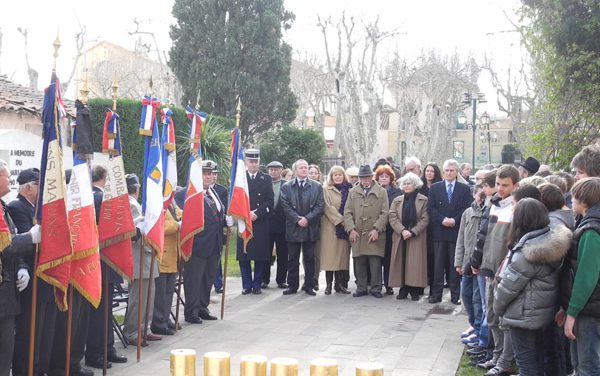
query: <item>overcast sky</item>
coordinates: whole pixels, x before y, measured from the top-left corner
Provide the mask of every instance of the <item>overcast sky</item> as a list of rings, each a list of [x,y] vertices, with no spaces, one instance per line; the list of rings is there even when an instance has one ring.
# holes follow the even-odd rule
[[[295,50],[295,56],[311,55],[323,56],[323,39],[316,25],[318,15],[338,19],[343,10],[349,15],[369,21],[374,20],[379,14],[381,30],[397,30],[400,34],[383,47],[382,59],[392,51],[398,51],[409,60],[414,59],[421,51],[434,49],[444,54],[451,54],[456,51],[463,56],[471,55],[480,60],[486,52],[492,55],[498,70],[502,70],[520,56],[518,34],[505,31],[513,29],[503,13],[507,12],[513,20],[517,19],[513,12],[520,2],[515,0],[290,0],[285,0],[286,8],[295,13],[296,19],[291,30],[286,32],[285,37]],[[29,36],[29,57],[31,66],[39,72],[39,83],[40,89],[47,85],[52,67],[52,45],[58,30],[62,44],[57,65],[58,75],[64,79],[69,75],[76,49],[74,36],[80,29],[80,25],[86,29],[86,48],[93,46],[97,41],[105,40],[133,49],[137,37],[128,34],[134,27],[133,18],[140,20],[144,31],[153,31],[157,37],[159,49],[168,50],[170,46],[169,27],[174,21],[171,12],[173,0],[152,2],[133,0],[108,0],[98,1],[62,0],[43,1],[39,0],[4,1],[0,15],[0,29],[3,35],[0,59],[0,73],[23,85],[28,83],[23,38],[16,28],[27,28]],[[483,76],[479,86],[491,97],[493,91]],[[497,111],[489,102],[486,109],[493,113]]]

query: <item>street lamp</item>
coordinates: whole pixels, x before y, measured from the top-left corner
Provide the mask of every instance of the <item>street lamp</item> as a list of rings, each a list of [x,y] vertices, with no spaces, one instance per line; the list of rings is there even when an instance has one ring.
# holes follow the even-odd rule
[[[475,147],[476,131],[477,109],[477,103],[483,103],[487,102],[483,93],[471,94],[473,93],[464,93],[463,103],[470,104],[473,110],[472,115],[472,167],[475,168]],[[466,124],[466,116],[462,113],[459,117],[459,124],[462,118],[464,123],[462,124]],[[487,119],[489,125],[489,115]]]
[[[496,132],[490,132],[489,125],[490,127],[490,116],[485,111],[480,118],[480,121],[482,126],[482,130],[480,135],[480,139],[482,143],[487,141],[488,159],[488,163],[492,164],[491,157],[491,142],[496,142],[498,137]]]

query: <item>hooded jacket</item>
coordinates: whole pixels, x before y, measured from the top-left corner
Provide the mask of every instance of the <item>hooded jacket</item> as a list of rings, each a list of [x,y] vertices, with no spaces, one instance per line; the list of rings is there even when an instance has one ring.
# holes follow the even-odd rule
[[[485,208],[481,206],[474,201],[468,209],[463,213],[456,244],[455,253],[454,267],[461,267],[465,275],[472,275],[470,261],[474,249],[476,245],[477,235],[480,225],[482,217]]]
[[[501,274],[501,281],[495,293],[493,307],[494,311],[500,318],[502,325],[531,330],[536,330],[544,327],[553,321],[558,305],[559,294],[558,289],[558,277],[563,260],[571,245],[572,232],[562,225],[551,229],[548,227],[525,234],[513,248],[509,257],[507,266]]]

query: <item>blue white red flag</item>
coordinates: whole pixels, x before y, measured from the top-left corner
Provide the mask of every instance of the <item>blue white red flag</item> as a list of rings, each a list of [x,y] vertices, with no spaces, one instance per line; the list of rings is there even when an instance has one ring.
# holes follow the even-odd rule
[[[108,110],[105,119],[102,144],[104,153],[110,155],[105,165],[108,170],[101,208],[101,212],[98,224],[101,257],[103,261],[124,278],[131,280],[133,276],[133,262],[131,238],[136,232],[134,222],[131,214],[125,174],[120,133],[120,121],[119,116],[116,112]]]
[[[248,242],[253,236],[252,222],[250,212],[250,206],[248,185],[246,176],[246,168],[244,162],[243,151],[240,142],[240,132],[239,128],[232,129],[231,160],[231,184],[229,192],[229,205],[228,214],[237,222],[238,234],[242,239],[244,244],[244,252]]]
[[[79,154],[78,129],[82,124],[72,123],[73,167],[67,191],[67,201],[68,217],[71,233],[71,239],[73,247],[73,254],[71,262],[71,283],[95,308],[99,306],[101,295],[101,277],[100,258],[98,244],[99,240],[95,217],[95,211],[90,174],[88,166],[83,156]]]
[[[160,107],[160,101],[156,98],[152,98],[146,95],[142,100],[142,104],[141,121],[140,125],[139,134],[146,136],[152,136],[152,129],[156,122],[156,112]]]
[[[204,230],[204,190],[202,176],[202,167],[201,138],[203,118],[203,113],[199,113],[188,106],[186,109],[187,116],[190,120],[190,149],[189,171],[184,209],[183,212],[180,236],[181,249],[184,260],[188,260],[192,253],[192,248],[195,235]]]
[[[42,239],[39,252],[39,265],[36,273],[42,279],[55,287],[55,300],[59,309],[65,311],[67,307],[66,293],[68,286],[71,271],[70,262],[72,254],[71,236],[67,212],[66,189],[63,164],[62,143],[59,127],[60,114],[64,112],[60,90],[60,83],[53,72],[50,85],[45,91],[42,119],[43,123],[43,148],[40,172],[40,184],[38,198],[37,222],[42,226]]]
[[[144,236],[145,242],[152,248],[161,259],[164,246],[164,222],[163,191],[164,177],[161,146],[155,114],[151,115],[154,120],[151,130],[153,134],[145,137],[145,149],[144,170],[142,200],[142,208],[144,220],[138,224]],[[153,103],[149,108],[153,113],[156,107]],[[142,115],[142,124],[141,129],[145,120]]]
[[[170,108],[164,108],[161,110],[163,127],[162,130],[162,137],[163,153],[162,157],[163,165],[164,178],[163,201],[163,207],[166,211],[174,197],[175,189],[177,186],[177,173],[176,150],[175,127],[172,117],[173,113]]]

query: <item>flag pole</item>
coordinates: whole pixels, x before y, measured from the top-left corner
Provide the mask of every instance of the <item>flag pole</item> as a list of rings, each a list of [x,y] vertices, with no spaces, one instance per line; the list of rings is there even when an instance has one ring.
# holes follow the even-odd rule
[[[138,303],[138,323],[137,327],[138,331],[137,342],[137,361],[139,364],[141,356],[142,336],[142,314],[143,290],[143,286],[144,252],[143,246],[144,242],[144,237],[141,233],[140,242],[140,254],[139,261],[140,259],[138,282],[139,286]],[[149,96],[150,100],[150,104],[152,107],[152,90],[153,86],[152,75],[149,80],[150,94]],[[144,162],[144,174],[146,170],[147,157],[145,155]],[[143,338],[144,343],[146,343],[146,337]],[[148,146],[146,146],[145,150],[148,151]]]
[[[225,299],[227,280],[228,261],[231,233],[231,228],[227,225],[226,235],[225,256],[224,258],[225,260],[223,264],[223,288],[221,300],[221,320],[225,319],[224,318],[225,308]],[[239,97],[236,112],[236,128],[240,128],[241,108],[241,100]],[[234,157],[237,158],[237,156]]]

